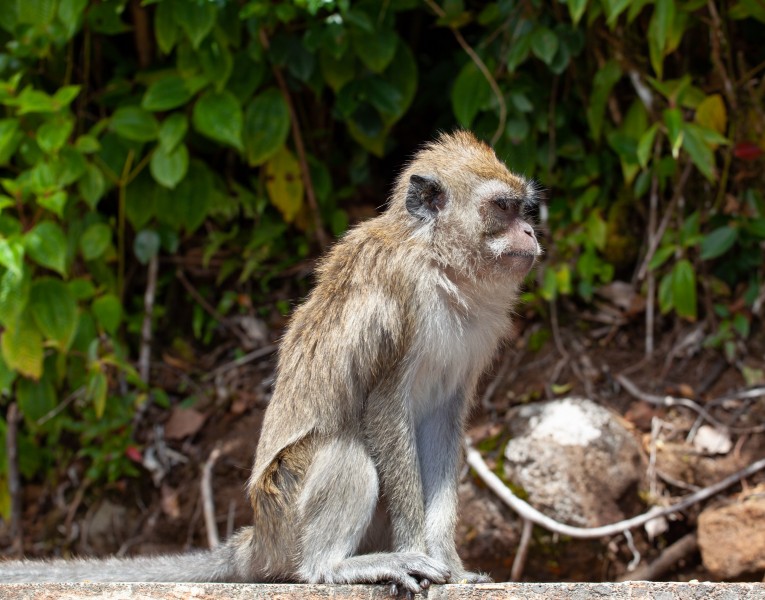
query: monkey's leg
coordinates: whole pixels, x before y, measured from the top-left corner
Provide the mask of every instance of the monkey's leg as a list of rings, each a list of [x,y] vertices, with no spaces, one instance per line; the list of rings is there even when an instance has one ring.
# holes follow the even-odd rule
[[[461,398],[454,398],[447,402],[425,418],[417,428],[418,452],[420,457],[425,503],[425,514],[427,549],[429,555],[447,565],[451,572],[449,583],[465,582],[469,583],[490,582],[491,578],[484,574],[465,570],[456,549],[455,537],[458,497],[457,489],[458,485],[463,423],[462,409],[464,405]]]
[[[297,506],[297,534],[300,540],[299,577],[309,583],[369,583],[392,582],[415,594],[428,585],[424,582],[445,583],[450,573],[443,565],[421,553],[382,553],[356,555],[361,539],[369,526],[378,500],[379,485],[375,466],[364,445],[357,440],[333,440],[318,450],[306,475]]]

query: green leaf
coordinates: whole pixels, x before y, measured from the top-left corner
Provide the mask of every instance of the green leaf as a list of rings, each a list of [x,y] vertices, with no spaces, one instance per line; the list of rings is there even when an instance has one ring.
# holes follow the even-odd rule
[[[184,138],[188,129],[188,118],[182,113],[177,112],[172,114],[161,123],[159,131],[159,143],[161,148],[167,152],[172,151]]]
[[[231,54],[227,48],[214,39],[208,38],[202,45],[198,53],[200,64],[205,77],[209,81],[214,83],[216,91],[222,91],[231,75],[233,68],[233,59]]]
[[[87,5],[87,0],[60,0],[58,11],[58,17],[65,29],[67,38],[72,38],[79,29],[81,25],[83,16]]]
[[[573,24],[577,26],[581,19],[587,6],[587,0],[567,0],[569,11]]]
[[[149,260],[159,252],[161,241],[159,234],[152,230],[142,230],[138,232],[134,241],[134,252],[139,261],[143,264],[148,264]]]
[[[718,257],[726,253],[733,246],[737,239],[738,235],[738,229],[728,226],[724,226],[716,229],[704,237],[701,243],[701,252],[700,256],[702,260],[710,260]]]
[[[32,282],[28,307],[36,325],[45,338],[55,343],[61,351],[67,351],[73,341],[77,328],[79,316],[76,300],[69,288],[64,282],[58,279],[43,277]]]
[[[191,42],[194,49],[198,49],[200,44],[212,30],[216,22],[216,18],[217,10],[215,4],[211,2],[198,2],[181,0],[173,3],[173,13],[175,22],[179,24]]]
[[[0,351],[0,395],[5,396],[9,396],[11,393],[13,384],[17,377],[17,373],[9,368],[2,357],[2,353]]]
[[[105,374],[99,368],[89,373],[86,389],[86,399],[92,403],[94,408],[95,414],[98,419],[102,418],[105,410],[108,390],[108,381]]]
[[[243,149],[241,138],[243,122],[242,110],[235,97],[228,91],[221,92],[208,92],[201,96],[194,106],[192,120],[195,129],[203,135],[216,141],[230,145],[239,150]]]
[[[703,138],[703,129],[697,125],[689,123],[683,123],[682,128],[682,146],[688,153],[693,163],[710,182],[715,182],[717,178],[714,158],[714,154]]]
[[[152,114],[141,108],[135,106],[119,107],[114,113],[111,120],[111,127],[117,134],[125,139],[133,141],[142,142],[152,141],[157,138],[159,127],[158,122]]]
[[[678,158],[680,148],[683,142],[683,128],[682,130],[683,121],[682,114],[679,108],[664,109],[663,115],[670,143],[672,155],[674,159]]]
[[[338,58],[327,48],[322,48],[319,57],[319,64],[322,75],[324,79],[330,87],[336,93],[347,83],[353,80],[356,73],[356,62],[354,56],[351,52],[347,52]]]
[[[154,31],[158,46],[163,54],[169,54],[177,43],[180,30],[174,19],[173,2],[167,0],[158,3],[155,13]]]
[[[122,320],[122,307],[118,298],[111,294],[107,294],[93,301],[92,306],[93,313],[98,323],[105,331],[111,335],[115,335]]]
[[[29,378],[39,379],[42,374],[44,353],[43,348],[42,337],[34,322],[28,312],[24,312],[18,320],[7,324],[0,343],[3,357],[8,367]]]
[[[616,60],[609,60],[596,74],[593,81],[593,90],[587,110],[587,118],[592,136],[595,141],[599,141],[602,130],[602,126],[608,99],[614,86],[621,78],[622,72]]]
[[[78,191],[91,210],[95,210],[98,203],[105,191],[106,185],[104,177],[100,169],[91,163],[88,163],[84,174],[77,183]]]
[[[272,204],[282,213],[284,220],[288,223],[293,222],[303,204],[304,188],[299,165],[294,156],[286,147],[282,147],[265,165],[266,179],[266,189]]]
[[[38,144],[43,151],[50,154],[57,152],[64,144],[73,130],[74,124],[72,119],[47,121],[37,129],[37,140]]]
[[[554,300],[557,296],[558,288],[558,279],[555,271],[553,268],[547,267],[544,271],[542,286],[540,292],[543,299],[549,302]]]
[[[185,144],[180,144],[172,150],[168,152],[161,145],[157,147],[152,156],[150,163],[150,171],[155,180],[166,188],[174,189],[179,182],[184,178],[188,170],[189,160],[189,155],[188,150]]]
[[[67,86],[63,86],[57,89],[53,96],[53,100],[57,110],[58,110],[67,106],[76,98],[80,91],[81,87],[80,85],[71,85]]]
[[[19,130],[19,119],[0,119],[0,164],[6,164],[11,158],[16,151],[19,144],[22,139],[23,135]]]
[[[356,30],[352,33],[351,38],[354,50],[366,67],[375,73],[380,73],[385,70],[392,60],[396,52],[398,42],[398,38],[395,32],[389,29],[384,29],[371,32],[364,32]]]
[[[492,91],[488,81],[472,61],[465,64],[456,79],[451,94],[452,109],[460,124],[464,127],[469,128],[478,112],[488,104],[492,97]]]
[[[678,315],[691,320],[695,320],[697,316],[697,303],[696,276],[692,264],[686,259],[682,259],[675,264],[672,275],[672,291],[674,307]]]
[[[257,166],[264,163],[276,153],[285,143],[290,129],[290,116],[288,107],[281,93],[275,88],[269,88],[255,97],[248,106],[245,114],[243,134],[245,148],[250,166]]]
[[[18,23],[41,26],[48,25],[52,22],[56,14],[56,0],[19,0],[17,4],[17,15]],[[7,6],[2,10],[8,10]]]
[[[645,169],[647,167],[648,163],[652,156],[655,137],[658,130],[658,124],[656,123],[641,135],[637,148],[637,155],[640,166]]]
[[[559,42],[557,37],[553,31],[546,27],[538,27],[531,36],[531,49],[535,56],[536,56],[546,64],[550,66],[559,46]]]
[[[109,226],[103,223],[94,223],[87,228],[80,239],[80,248],[82,252],[83,258],[87,261],[95,260],[104,254],[111,244],[112,232]]]
[[[18,239],[18,236],[13,236],[12,240],[0,236],[0,264],[17,276],[21,276],[23,267],[24,247]]]
[[[656,21],[652,32],[649,32],[649,36],[655,36],[654,44],[663,52],[667,46],[670,31],[675,15],[675,0],[656,0],[652,21]]]
[[[530,21],[524,19],[521,26],[517,28],[516,33],[507,56],[507,68],[510,73],[514,72],[528,58],[531,48],[531,38],[530,31],[532,26]]]
[[[177,75],[169,75],[152,83],[147,89],[142,101],[141,106],[144,110],[155,112],[161,112],[171,110],[185,104],[191,99],[193,94],[188,88],[185,80]]]
[[[57,405],[55,389],[50,381],[47,378],[37,382],[23,379],[19,381],[17,388],[17,398],[19,407],[21,412],[28,421],[32,423],[41,419],[50,413]]]
[[[629,7],[631,0],[604,0],[603,4],[607,15],[607,24],[609,28],[613,29],[620,14]]]
[[[188,232],[194,232],[204,221],[211,207],[213,194],[213,185],[212,176],[208,168],[202,162],[194,161],[187,177],[181,182],[173,196],[175,210],[170,224],[175,225],[179,222],[183,224]]]
[[[654,255],[648,265],[648,267],[651,271],[655,271],[657,269],[669,259],[676,251],[676,247],[674,245],[670,245],[659,248]]]
[[[66,261],[67,245],[65,235],[59,226],[51,221],[41,221],[24,236],[24,245],[29,256],[40,265],[53,270],[66,277]]]
[[[98,152],[101,148],[99,141],[95,137],[88,135],[83,135],[78,137],[75,143],[75,149],[84,154],[88,154]]]
[[[0,278],[0,323],[7,326],[16,321],[18,317],[25,308],[28,300],[30,285],[30,277],[28,268],[24,267],[21,273],[15,273],[8,269]]]

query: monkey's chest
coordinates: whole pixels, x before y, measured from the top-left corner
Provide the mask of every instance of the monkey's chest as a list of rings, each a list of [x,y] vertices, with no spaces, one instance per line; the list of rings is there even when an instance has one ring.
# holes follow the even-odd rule
[[[415,416],[423,416],[443,403],[458,400],[471,393],[478,374],[486,368],[507,325],[506,318],[481,320],[477,319],[464,319],[451,315],[441,313],[429,319],[422,327],[421,345],[416,350],[412,362],[414,367],[411,399]]]

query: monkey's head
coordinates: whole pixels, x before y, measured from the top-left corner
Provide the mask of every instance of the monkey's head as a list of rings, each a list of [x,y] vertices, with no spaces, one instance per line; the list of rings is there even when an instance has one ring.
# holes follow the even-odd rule
[[[407,221],[414,236],[431,246],[438,261],[445,267],[457,273],[477,278],[499,278],[517,284],[529,272],[541,250],[528,215],[529,211],[537,202],[537,193],[532,182],[510,172],[489,146],[464,130],[443,135],[416,154],[399,179],[391,208]]]

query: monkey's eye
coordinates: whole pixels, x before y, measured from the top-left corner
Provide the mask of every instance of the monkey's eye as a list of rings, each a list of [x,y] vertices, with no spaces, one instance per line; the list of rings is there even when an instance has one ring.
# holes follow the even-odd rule
[[[510,204],[510,202],[507,198],[501,197],[497,198],[496,197],[493,201],[501,210],[505,211],[509,208]]]

